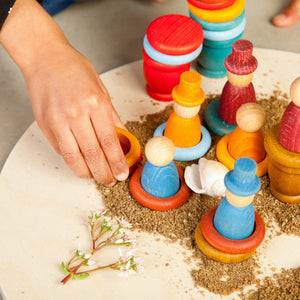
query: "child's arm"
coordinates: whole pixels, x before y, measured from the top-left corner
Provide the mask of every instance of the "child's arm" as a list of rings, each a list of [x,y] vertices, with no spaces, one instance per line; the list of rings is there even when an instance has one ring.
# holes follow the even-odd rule
[[[71,46],[63,33],[54,21],[35,0],[17,0],[14,5],[0,32],[0,42],[4,47],[23,73],[28,89],[34,112],[38,125],[54,148],[63,158],[76,175],[83,177],[92,177],[97,181],[109,186],[114,184],[118,180],[125,180],[128,175],[128,167],[115,131],[115,126],[123,126],[111,103],[109,95],[92,64]]]

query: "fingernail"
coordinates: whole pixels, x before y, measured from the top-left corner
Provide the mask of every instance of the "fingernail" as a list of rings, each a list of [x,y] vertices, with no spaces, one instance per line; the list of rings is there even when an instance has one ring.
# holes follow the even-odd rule
[[[117,183],[115,182],[111,182],[113,183],[103,184],[107,187],[111,187],[115,185]]]
[[[276,20],[280,22],[285,21],[287,19],[286,15],[282,14],[280,14],[276,16]]]
[[[116,178],[118,181],[123,181],[127,179],[128,175],[128,173],[121,173],[117,175]]]

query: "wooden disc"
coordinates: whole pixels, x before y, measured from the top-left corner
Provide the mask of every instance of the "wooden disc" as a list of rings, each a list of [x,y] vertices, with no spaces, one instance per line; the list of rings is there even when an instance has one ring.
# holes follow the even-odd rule
[[[174,55],[182,55],[187,54],[194,51],[200,47],[203,41],[204,37],[202,27],[194,20],[186,16],[172,14],[174,15],[168,15],[162,16],[154,20],[148,27],[146,32],[147,38],[151,46],[156,50],[165,54]]]

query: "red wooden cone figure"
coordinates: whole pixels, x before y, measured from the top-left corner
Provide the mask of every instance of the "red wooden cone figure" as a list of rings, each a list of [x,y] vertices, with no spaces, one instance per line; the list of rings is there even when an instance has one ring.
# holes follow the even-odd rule
[[[239,40],[234,42],[232,48],[232,53],[225,60],[225,66],[228,72],[227,71],[228,80],[223,89],[220,100],[219,109],[219,117],[225,122],[231,124],[236,125],[236,113],[238,109],[243,103],[256,102],[256,97],[254,88],[252,83],[253,73],[257,67],[257,59],[252,55],[253,47],[251,42],[247,40]]]
[[[292,83],[290,91],[291,101],[284,113],[280,124],[279,133],[279,141],[282,146],[286,149],[292,152],[300,153],[300,76]]]

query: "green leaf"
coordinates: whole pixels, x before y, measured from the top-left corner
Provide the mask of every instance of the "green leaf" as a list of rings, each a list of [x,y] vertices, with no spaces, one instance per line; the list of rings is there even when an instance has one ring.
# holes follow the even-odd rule
[[[88,277],[90,275],[87,273],[83,273],[79,274],[73,274],[73,278],[78,279],[84,279]]]
[[[68,275],[70,274],[70,273],[66,267],[63,261],[61,264],[61,267],[64,273]]]

